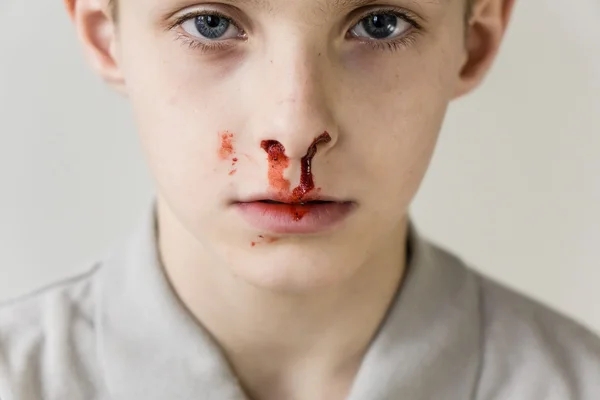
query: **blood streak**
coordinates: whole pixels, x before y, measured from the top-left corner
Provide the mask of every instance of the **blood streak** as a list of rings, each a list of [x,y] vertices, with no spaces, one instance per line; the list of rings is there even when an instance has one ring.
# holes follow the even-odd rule
[[[273,140],[266,140],[261,142],[261,147],[264,149],[268,156],[269,167],[268,174],[268,178],[271,189],[272,189],[281,193],[287,193],[290,189],[290,181],[284,177],[284,170],[289,167],[289,159],[285,154],[285,148],[280,142]]]
[[[298,186],[290,191],[291,182],[284,177],[284,170],[289,167],[290,162],[289,158],[285,155],[285,148],[280,142],[273,140],[262,141],[261,146],[267,154],[269,165],[268,178],[271,189],[289,198],[290,208],[290,213],[295,221],[299,221],[305,216],[308,211],[301,203],[305,196],[315,188],[314,180],[312,170],[312,162],[317,152],[319,143],[329,143],[332,139],[328,132],[324,132],[314,140],[308,149],[306,154],[301,160],[301,171],[300,182]]]
[[[317,146],[322,143],[329,143],[332,139],[329,133],[325,132],[318,137],[317,137],[309,147],[306,155],[301,159],[301,170],[300,183],[293,191],[292,196],[298,202],[300,202],[306,194],[313,190],[315,186],[312,171],[312,161],[317,152]]]
[[[264,243],[271,244],[276,242],[279,241],[279,238],[271,237],[266,237],[263,235],[259,235],[258,237],[260,240],[260,242],[252,242],[252,247],[254,247],[259,244]]]
[[[291,214],[295,222],[296,221],[300,221],[307,213],[308,211],[304,208],[305,207],[292,205],[290,211]]]
[[[227,160],[234,155],[235,155],[235,151],[233,143],[234,134],[226,131],[220,134],[221,144],[219,151],[219,157],[223,160]],[[230,176],[234,175],[237,171],[235,167],[238,161],[238,157],[234,157],[231,164],[232,168],[229,173]]]
[[[233,155],[235,151],[233,145],[233,134],[228,132],[224,132],[220,134],[221,140],[221,145],[219,151],[219,157],[223,160],[227,159]]]

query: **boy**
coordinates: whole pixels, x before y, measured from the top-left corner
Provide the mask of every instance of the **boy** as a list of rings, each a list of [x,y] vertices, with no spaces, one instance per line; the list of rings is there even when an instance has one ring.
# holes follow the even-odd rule
[[[600,342],[585,329],[469,270],[456,258],[419,237],[406,212],[425,173],[449,102],[475,88],[489,69],[507,25],[513,0],[388,0],[225,0],[217,2],[190,0],[73,0],[66,2],[91,64],[107,82],[130,98],[142,142],[157,184],[157,198],[132,239],[83,275],[2,307],[0,314],[0,400],[59,399],[308,399],[312,400],[443,399],[600,399]]]

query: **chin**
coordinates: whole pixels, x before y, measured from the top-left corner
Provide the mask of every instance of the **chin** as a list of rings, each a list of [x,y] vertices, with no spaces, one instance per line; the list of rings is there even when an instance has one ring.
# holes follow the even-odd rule
[[[330,249],[326,252],[318,248],[309,248],[305,246],[281,245],[263,249],[256,249],[237,260],[230,260],[230,265],[235,275],[241,278],[253,286],[276,292],[301,294],[334,286],[348,279],[355,273],[359,266],[356,262],[356,257],[351,257],[341,252]]]

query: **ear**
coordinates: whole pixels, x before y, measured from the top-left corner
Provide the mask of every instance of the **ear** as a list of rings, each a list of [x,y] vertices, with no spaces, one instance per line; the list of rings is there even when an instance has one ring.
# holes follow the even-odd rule
[[[460,72],[459,83],[454,96],[459,97],[471,91],[479,85],[489,70],[497,54],[508,25],[513,8],[515,0],[475,0],[472,13],[468,23],[465,42],[466,50],[465,62]]]
[[[120,92],[124,92],[124,79],[118,64],[117,53],[117,28],[109,9],[108,0],[64,0],[68,12],[76,28],[79,39],[83,45],[86,58],[97,73],[108,83]]]

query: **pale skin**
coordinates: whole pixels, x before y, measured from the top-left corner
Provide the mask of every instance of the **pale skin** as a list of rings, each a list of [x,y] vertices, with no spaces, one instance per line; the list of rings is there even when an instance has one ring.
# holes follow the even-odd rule
[[[465,0],[388,0],[384,1],[290,0],[119,0],[116,20],[105,0],[66,0],[90,64],[111,85],[130,99],[142,143],[157,184],[158,237],[161,260],[174,289],[191,313],[215,337],[249,397],[256,400],[287,399],[345,399],[365,353],[402,281],[406,256],[407,211],[427,169],[449,102],[473,90],[482,80],[496,56],[515,0],[477,0],[467,22]],[[260,141],[274,139],[284,145],[291,164],[285,173],[294,186],[300,179],[300,161],[317,134],[327,131],[333,140],[320,146],[312,168],[322,194],[354,202],[353,213],[341,223],[319,234],[272,235],[249,226],[232,207],[232,202],[268,191],[267,160]],[[190,13],[228,17],[232,22],[224,36],[215,39],[204,38],[193,23],[176,19]],[[373,38],[360,22],[376,11],[394,19],[396,28],[388,38]],[[234,146],[239,158],[232,174],[232,162],[219,153],[221,132],[234,133]]]

